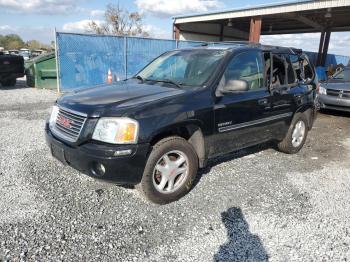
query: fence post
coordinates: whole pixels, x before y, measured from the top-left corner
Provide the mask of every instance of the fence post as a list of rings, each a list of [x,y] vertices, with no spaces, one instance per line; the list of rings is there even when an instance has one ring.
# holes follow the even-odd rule
[[[56,26],[54,29],[54,46],[55,50],[56,64],[57,81],[57,90],[59,94],[61,90],[60,85],[60,77],[59,60],[59,55],[57,41],[57,35]]]
[[[128,71],[127,64],[128,61],[127,56],[128,51],[127,53],[128,46],[127,43],[127,38],[128,37],[124,36],[124,67],[125,75],[125,79],[127,79],[128,74],[127,69]]]

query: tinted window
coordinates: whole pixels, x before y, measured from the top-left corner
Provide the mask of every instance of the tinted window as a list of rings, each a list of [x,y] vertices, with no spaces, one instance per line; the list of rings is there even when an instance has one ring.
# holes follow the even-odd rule
[[[225,84],[232,80],[245,80],[248,84],[249,90],[256,90],[263,87],[264,85],[262,56],[260,52],[254,51],[250,51],[252,52],[247,52],[236,55],[231,61],[227,67],[224,74],[224,78]]]

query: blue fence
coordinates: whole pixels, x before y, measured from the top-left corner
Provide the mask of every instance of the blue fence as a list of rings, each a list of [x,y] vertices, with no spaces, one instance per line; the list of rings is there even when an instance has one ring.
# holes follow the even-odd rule
[[[107,82],[108,72],[110,70],[115,81],[121,80],[129,77],[135,74],[156,57],[167,51],[177,48],[183,48],[197,46],[205,42],[167,40],[143,38],[79,34],[65,33],[57,32],[56,37],[58,64],[58,74],[60,87],[60,91],[64,92],[74,89],[94,86],[102,84]],[[327,58],[327,65],[341,63],[346,65],[350,62],[350,57],[330,55]],[[317,53],[307,52],[311,59],[315,64],[317,57]],[[218,43],[207,43],[210,45],[214,45]]]

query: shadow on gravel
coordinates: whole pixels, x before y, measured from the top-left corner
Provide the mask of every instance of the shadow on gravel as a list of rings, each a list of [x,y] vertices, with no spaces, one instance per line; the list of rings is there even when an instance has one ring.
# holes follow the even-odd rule
[[[228,242],[222,245],[219,250],[214,256],[213,260],[214,262],[253,261],[268,261],[268,255],[260,239],[257,235],[254,235],[250,232],[248,223],[245,219],[241,209],[239,208],[233,207],[222,213],[221,214],[221,219],[227,230]]]
[[[231,161],[240,158],[250,155],[255,154],[268,149],[273,149],[277,150],[277,147],[275,143],[271,142],[266,142],[268,143],[265,143],[254,146],[240,150],[232,152],[216,158],[210,159],[207,164],[206,167],[199,170],[197,175],[193,184],[193,188],[198,184],[200,180],[204,175],[209,174],[211,170],[213,167],[222,163]]]
[[[350,111],[348,112],[343,111],[339,111],[327,109],[322,109],[321,108],[320,113],[326,115],[330,115],[340,117],[346,117],[350,118]]]
[[[30,88],[26,85],[26,81],[22,80],[17,80],[16,85],[14,86],[4,86],[0,84],[0,90],[12,90],[19,89]]]

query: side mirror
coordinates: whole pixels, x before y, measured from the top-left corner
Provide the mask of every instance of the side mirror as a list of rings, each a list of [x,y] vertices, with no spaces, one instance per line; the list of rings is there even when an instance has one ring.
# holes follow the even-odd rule
[[[243,80],[229,80],[223,88],[222,91],[222,93],[240,92],[248,91],[249,90],[249,86],[247,81]]]

